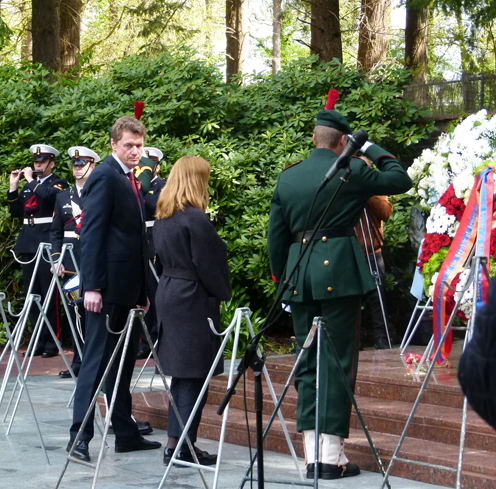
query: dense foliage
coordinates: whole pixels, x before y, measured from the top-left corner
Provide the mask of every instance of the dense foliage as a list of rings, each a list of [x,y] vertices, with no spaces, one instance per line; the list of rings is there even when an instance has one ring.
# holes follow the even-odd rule
[[[254,309],[266,311],[273,295],[266,245],[268,214],[271,196],[277,176],[283,168],[305,157],[312,148],[311,133],[317,111],[323,107],[329,88],[336,88],[342,93],[336,108],[347,116],[353,129],[366,128],[371,139],[401,156],[402,148],[416,143],[428,135],[433,125],[422,119],[423,113],[402,96],[403,88],[409,81],[409,73],[396,66],[383,67],[368,74],[358,73],[351,67],[335,63],[318,64],[314,58],[299,59],[275,76],[255,76],[246,84],[224,84],[222,75],[212,64],[198,60],[190,49],[182,48],[153,58],[132,56],[111,66],[103,76],[87,75],[75,80],[63,79],[50,83],[42,66],[25,65],[18,69],[7,66],[0,66],[0,164],[2,170],[0,180],[2,273],[0,287],[12,298],[20,287],[7,248],[13,242],[15,226],[8,217],[6,197],[7,171],[30,165],[29,145],[44,141],[62,151],[55,172],[70,179],[67,147],[78,144],[90,147],[104,157],[109,151],[109,127],[118,116],[132,114],[134,100],[144,100],[146,105],[142,120],[148,128],[147,144],[159,147],[164,153],[167,164],[163,170],[166,176],[172,163],[184,154],[199,154],[212,163],[211,194],[211,211],[220,234],[227,242],[236,304],[245,305],[248,300]],[[402,225],[392,233],[401,241],[406,234],[406,219],[399,218]]]

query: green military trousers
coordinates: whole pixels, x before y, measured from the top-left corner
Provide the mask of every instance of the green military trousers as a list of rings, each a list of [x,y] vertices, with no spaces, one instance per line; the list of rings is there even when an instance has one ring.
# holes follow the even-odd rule
[[[353,392],[355,384],[358,364],[359,336],[361,312],[361,296],[349,296],[330,300],[318,301],[307,301],[300,303],[291,303],[294,329],[299,345],[303,345],[312,325],[313,317],[320,316],[326,319],[325,326],[337,352],[338,358],[332,358],[327,335],[323,329],[322,337],[319,430],[323,433],[335,435],[345,438],[349,437],[349,426],[351,410],[351,401],[335,364],[336,360],[340,362]],[[298,393],[297,414],[297,431],[315,430],[316,382],[316,366],[317,336],[313,343],[303,356],[295,376],[295,386]]]

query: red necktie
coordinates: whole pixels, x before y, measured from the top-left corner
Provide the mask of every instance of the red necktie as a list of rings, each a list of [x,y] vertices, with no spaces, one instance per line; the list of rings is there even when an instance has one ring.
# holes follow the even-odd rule
[[[137,200],[139,208],[141,209],[141,201],[139,196],[138,191],[136,184],[136,180],[133,171],[131,171],[127,173],[127,175],[128,177],[132,186],[133,191]]]

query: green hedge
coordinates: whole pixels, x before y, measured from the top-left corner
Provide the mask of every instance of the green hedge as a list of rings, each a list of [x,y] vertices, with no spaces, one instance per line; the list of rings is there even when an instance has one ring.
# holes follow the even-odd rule
[[[347,116],[353,129],[363,128],[369,132],[370,139],[401,156],[402,149],[426,138],[434,127],[423,119],[424,113],[403,97],[403,88],[410,80],[408,72],[397,66],[386,66],[366,75],[339,63],[318,64],[315,58],[299,59],[275,76],[254,76],[239,83],[225,84],[221,73],[211,64],[199,60],[189,48],[178,48],[160,56],[147,58],[136,55],[114,64],[103,73],[85,75],[75,80],[60,79],[51,83],[46,71],[38,65],[0,66],[0,205],[1,274],[0,291],[6,291],[10,299],[19,299],[19,276],[8,251],[13,242],[18,224],[10,221],[6,199],[9,170],[31,164],[29,145],[44,141],[62,151],[55,171],[70,179],[70,163],[66,151],[70,146],[79,144],[91,147],[103,157],[109,152],[109,129],[116,118],[125,114],[133,114],[134,100],[143,100],[146,104],[142,119],[149,131],[146,144],[160,147],[168,164],[163,171],[166,176],[172,163],[184,154],[199,154],[212,163],[211,207],[218,231],[227,242],[235,297],[234,304],[249,301],[253,308],[267,311],[273,295],[266,244],[270,200],[277,176],[283,168],[305,157],[312,148],[311,134],[316,113],[324,106],[328,90],[335,87],[342,93],[336,108]],[[407,231],[402,228],[398,233],[402,235]]]

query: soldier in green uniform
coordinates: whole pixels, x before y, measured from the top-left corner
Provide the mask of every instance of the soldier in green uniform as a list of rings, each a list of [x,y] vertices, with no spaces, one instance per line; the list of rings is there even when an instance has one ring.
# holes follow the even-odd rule
[[[280,175],[272,198],[269,225],[268,244],[273,280],[281,283],[291,272],[303,247],[310,247],[292,280],[293,286],[284,294],[283,301],[291,305],[294,328],[298,343],[302,345],[316,316],[325,317],[327,330],[337,351],[338,359],[332,359],[325,339],[321,363],[320,423],[319,478],[333,479],[358,475],[360,470],[358,466],[349,462],[344,453],[344,439],[349,436],[351,402],[334,363],[339,360],[353,391],[357,373],[361,301],[363,295],[374,289],[375,285],[354,230],[368,199],[374,195],[391,195],[405,192],[413,185],[407,173],[391,154],[374,144],[366,142],[361,151],[377,166],[377,171],[358,158],[351,158],[350,167],[352,172],[348,182],[344,184],[313,241],[308,241],[318,220],[339,184],[343,169],[317,196],[304,236],[303,233],[315,194],[326,173],[343,151],[347,143],[347,135],[352,132],[347,120],[335,110],[329,110],[324,109],[318,113],[313,138],[316,147],[307,159],[288,167]],[[298,392],[297,429],[303,432],[308,478],[314,478],[316,374],[316,349],[314,344],[303,358],[296,375],[295,386]]]

